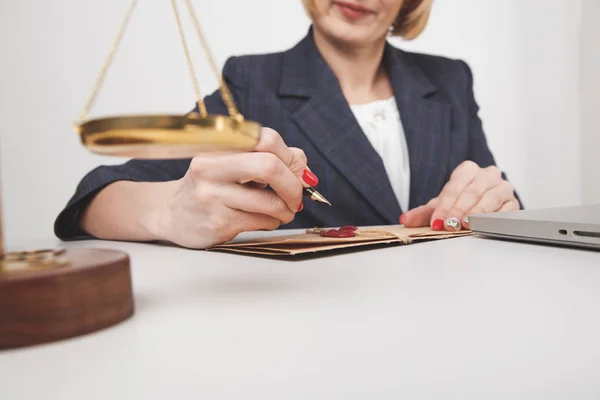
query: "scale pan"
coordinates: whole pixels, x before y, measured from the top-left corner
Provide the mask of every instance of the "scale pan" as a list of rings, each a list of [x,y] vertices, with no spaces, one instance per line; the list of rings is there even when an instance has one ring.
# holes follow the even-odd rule
[[[79,124],[76,128],[80,136],[81,143],[89,150],[97,154],[145,159],[159,159],[190,158],[200,153],[215,151],[249,151],[255,148],[260,138],[261,125],[255,122],[221,115],[212,115],[202,116],[196,112],[184,115],[151,115],[123,116],[92,119]]]

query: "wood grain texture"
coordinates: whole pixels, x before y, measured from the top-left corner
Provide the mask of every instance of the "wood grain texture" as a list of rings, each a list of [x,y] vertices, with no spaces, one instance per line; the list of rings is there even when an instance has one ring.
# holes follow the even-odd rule
[[[0,349],[20,347],[50,342],[70,338],[100,330],[116,324],[132,316],[134,312],[133,295],[129,256],[121,251],[98,249],[71,249],[64,253],[70,265],[50,270],[0,273]]]

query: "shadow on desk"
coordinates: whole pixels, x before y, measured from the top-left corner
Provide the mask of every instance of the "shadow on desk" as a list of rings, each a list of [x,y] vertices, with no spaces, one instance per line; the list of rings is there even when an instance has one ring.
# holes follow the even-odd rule
[[[363,245],[355,247],[351,247],[327,250],[325,251],[316,251],[313,253],[306,253],[291,255],[292,254],[287,255],[248,253],[243,253],[222,249],[214,249],[209,251],[212,252],[226,253],[242,257],[246,257],[294,262],[311,260],[344,255],[348,255],[373,251],[379,249],[408,246],[400,243],[374,243],[376,244]],[[410,246],[421,245],[425,244],[427,242],[417,242],[410,244]]]

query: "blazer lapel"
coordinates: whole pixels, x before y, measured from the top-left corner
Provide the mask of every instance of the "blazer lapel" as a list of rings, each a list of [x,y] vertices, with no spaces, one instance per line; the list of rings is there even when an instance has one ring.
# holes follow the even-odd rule
[[[369,142],[355,118],[343,94],[337,78],[322,58],[313,42],[312,34],[284,56],[282,83],[279,95],[311,97],[292,113],[292,119],[315,146],[387,223],[398,223],[401,210],[389,182],[382,160]]]
[[[382,160],[369,142],[355,118],[343,94],[337,78],[321,56],[313,40],[312,29],[307,37],[284,55],[279,96],[307,99],[292,111],[292,120],[323,155],[387,223],[396,224],[402,211],[389,182]],[[384,59],[390,76],[406,137],[410,155],[411,179],[410,208],[422,204],[437,195],[436,190],[440,183],[444,182],[448,158],[447,150],[449,146],[447,131],[450,127],[450,110],[448,105],[429,100],[425,96],[435,92],[435,88],[416,65],[412,63],[407,54],[387,44]]]
[[[448,178],[448,165],[450,160],[451,140],[451,106],[433,96],[437,90],[418,65],[413,56],[388,44],[385,51],[384,62],[391,80],[406,137],[410,160],[411,176],[410,209],[427,203],[431,199],[438,196],[441,189]]]

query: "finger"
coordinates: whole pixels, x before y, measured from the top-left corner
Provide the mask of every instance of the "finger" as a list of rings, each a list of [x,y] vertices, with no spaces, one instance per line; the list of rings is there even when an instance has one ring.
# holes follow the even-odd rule
[[[431,216],[433,212],[439,203],[438,198],[434,198],[429,202],[425,205],[417,207],[403,214],[400,218],[400,223],[407,227],[423,227],[428,226],[430,222]]]
[[[497,212],[516,211],[520,209],[520,204],[513,194],[512,198],[505,202],[500,208]],[[472,215],[477,214],[477,208],[467,214],[463,219],[462,224],[465,229],[470,229],[469,220],[469,216]]]
[[[308,168],[306,155],[301,149],[287,146],[282,138],[275,130],[268,128],[263,128],[259,142],[255,148],[255,151],[264,152],[268,152],[274,154],[302,181],[304,186],[317,186],[319,180],[313,172]]]
[[[228,222],[222,228],[218,230],[219,234],[218,238],[216,240],[217,243],[223,243],[231,240],[241,233],[245,232],[263,230],[276,230],[281,224],[280,220],[264,214],[256,214],[228,208],[223,219]]]
[[[518,201],[513,197],[512,199],[504,203],[502,207],[497,211],[499,212],[516,211],[520,210],[520,205]]]
[[[445,222],[448,227],[452,229],[458,229],[461,225],[465,227],[464,219],[473,207],[479,203],[485,193],[503,182],[500,171],[495,167],[489,167],[480,171],[471,183],[464,189],[448,212]]]
[[[259,152],[250,152],[231,155],[224,155],[220,157],[198,157],[193,160],[189,170],[194,180],[209,180],[219,182],[229,182],[233,183],[252,182],[269,185],[286,204],[291,212],[296,212],[302,200],[302,185],[298,179],[284,163],[278,157],[271,153]]]
[[[469,162],[461,164],[453,173],[451,178],[442,191],[439,196],[439,204],[436,209],[432,214],[430,222],[431,225],[439,225],[440,221],[445,221],[448,219],[448,215],[452,207],[462,192],[474,179],[480,170],[480,169],[475,163]]]
[[[469,211],[469,215],[491,213],[499,211],[507,201],[511,200],[513,191],[512,186],[509,182],[503,181],[501,184],[491,189],[484,194],[478,204],[473,207],[471,211]]]
[[[225,205],[230,208],[256,214],[262,214],[270,216],[279,220],[282,224],[286,224],[290,222],[294,219],[295,213],[291,212],[287,205],[274,191],[248,187],[236,184],[228,184],[221,187],[219,192]]]
[[[426,205],[415,208],[408,213],[401,215],[400,221],[404,226],[409,227],[423,227],[428,226],[432,215],[435,209],[432,207]]]
[[[270,128],[262,128],[260,138],[258,144],[253,150],[257,152],[267,152],[276,155],[285,165],[289,166],[291,163],[293,158],[293,154],[278,133],[274,130]]]

